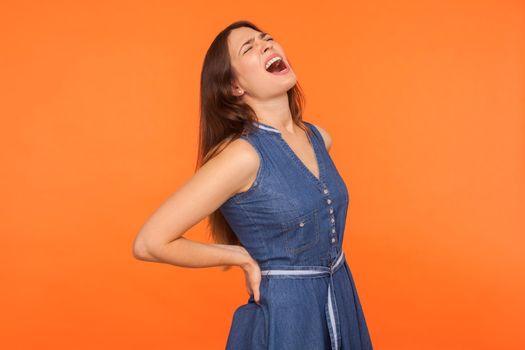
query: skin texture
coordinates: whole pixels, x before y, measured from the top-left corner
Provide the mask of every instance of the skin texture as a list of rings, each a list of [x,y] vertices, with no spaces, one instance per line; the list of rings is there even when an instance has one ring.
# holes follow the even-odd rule
[[[142,226],[133,243],[133,256],[140,260],[172,264],[177,266],[197,268],[230,265],[240,266],[245,273],[247,290],[259,303],[259,289],[261,274],[258,264],[243,247],[235,245],[201,243],[183,237],[184,233],[219,208],[221,204],[234,194],[247,190],[255,179],[260,163],[258,154],[248,142],[242,139],[237,139],[224,148],[220,153],[206,163],[188,180],[165,200],[150,216]],[[254,109],[261,122],[272,126],[279,130],[283,138],[313,173],[319,174],[312,146],[303,130],[293,124],[288,104],[287,91],[296,84],[296,76],[292,69],[286,75],[273,75],[264,69],[264,61],[272,53],[280,54],[288,66],[284,50],[275,40],[270,40],[271,34],[260,39],[257,31],[247,27],[233,29],[228,39],[229,50],[232,66],[237,77],[232,83],[232,94],[239,96]],[[331,147],[332,139],[325,129],[318,127],[324,139],[327,150]],[[251,38],[255,38],[252,43],[242,46],[244,42]]]

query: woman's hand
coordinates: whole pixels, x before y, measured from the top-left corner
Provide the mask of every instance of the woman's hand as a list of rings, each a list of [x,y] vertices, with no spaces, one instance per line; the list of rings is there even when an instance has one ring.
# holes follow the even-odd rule
[[[245,280],[248,291],[251,295],[253,292],[255,302],[259,304],[260,300],[260,290],[259,290],[261,279],[261,271],[257,262],[254,260],[241,266],[243,268],[245,275]]]
[[[261,279],[261,271],[259,266],[257,262],[251,256],[247,250],[243,247],[239,245],[216,244],[222,247],[230,250],[235,251],[241,254],[246,258],[246,262],[239,265],[243,269],[245,276],[245,283],[249,294],[253,294],[255,302],[259,304],[260,298],[260,294],[259,290]]]

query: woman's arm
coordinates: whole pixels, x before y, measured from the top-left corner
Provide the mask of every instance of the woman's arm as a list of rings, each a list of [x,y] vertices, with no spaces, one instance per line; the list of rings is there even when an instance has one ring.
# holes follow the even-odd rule
[[[234,194],[250,186],[256,175],[259,165],[259,156],[249,143],[242,139],[237,139],[224,148],[220,153],[204,165],[182,186],[167,199],[146,221],[133,242],[133,253],[134,257],[141,260],[173,264],[182,267],[208,267],[228,265],[235,265],[246,267],[255,262],[243,247],[232,245],[203,243],[190,240],[181,236],[189,229],[219,208],[221,204]]]
[[[203,243],[196,241],[190,240],[184,237],[180,237],[174,241],[159,247],[159,251],[151,252],[145,251],[142,253],[133,253],[137,259],[154,262],[168,263],[182,267],[188,267],[192,268],[222,266],[227,265],[235,265],[246,269],[249,265],[255,262],[244,248],[236,245],[214,244]]]

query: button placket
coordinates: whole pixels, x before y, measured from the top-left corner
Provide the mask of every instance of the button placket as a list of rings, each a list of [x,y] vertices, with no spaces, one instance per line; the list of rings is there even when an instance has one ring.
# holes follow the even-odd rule
[[[332,200],[328,197],[329,193],[329,191],[327,187],[323,183],[323,193],[329,198],[326,198],[326,203],[328,204],[329,208],[330,218],[330,222],[332,227],[331,230],[330,238],[331,243],[335,245],[337,241],[335,233],[336,233],[335,224],[335,219],[333,206],[331,206],[332,202]]]

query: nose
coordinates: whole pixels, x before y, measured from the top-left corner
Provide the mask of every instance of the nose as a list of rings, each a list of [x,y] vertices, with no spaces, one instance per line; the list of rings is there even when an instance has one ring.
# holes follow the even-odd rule
[[[262,52],[264,53],[269,49],[273,47],[273,45],[272,41],[269,41],[263,40],[263,42],[261,46],[262,46]]]

